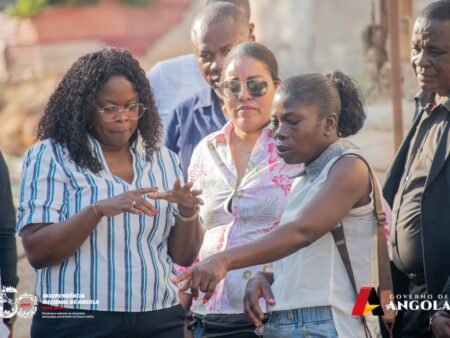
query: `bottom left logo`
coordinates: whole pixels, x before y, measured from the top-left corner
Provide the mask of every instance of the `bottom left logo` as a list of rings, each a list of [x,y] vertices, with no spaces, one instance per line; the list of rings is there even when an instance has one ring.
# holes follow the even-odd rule
[[[17,290],[13,287],[2,287],[0,294],[0,318],[10,318],[16,315],[22,318],[30,318],[36,313],[37,309],[38,301],[37,297],[31,294],[27,293],[22,294],[15,298],[14,296],[17,294]]]

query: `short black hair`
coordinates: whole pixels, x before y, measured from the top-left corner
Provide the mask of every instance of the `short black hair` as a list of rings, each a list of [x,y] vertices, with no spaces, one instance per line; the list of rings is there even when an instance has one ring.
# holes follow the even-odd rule
[[[38,124],[37,136],[39,140],[50,139],[54,142],[62,145],[68,149],[70,157],[75,163],[96,173],[103,169],[98,159],[94,157],[89,147],[88,136],[95,123],[95,99],[98,92],[110,77],[119,75],[127,78],[133,85],[139,97],[139,102],[148,108],[144,111],[144,115],[139,119],[137,129],[130,139],[130,143],[135,141],[140,133],[145,151],[149,155],[158,149],[162,132],[162,125],[160,117],[156,109],[153,95],[144,70],[140,66],[137,60],[127,51],[114,48],[106,48],[99,51],[82,56],[75,62],[65,74],[50,98],[43,115]]]
[[[191,28],[191,41],[195,44],[196,35],[199,26],[204,27],[209,27],[210,25],[225,21],[225,20],[229,19],[233,20],[234,29],[239,32],[243,34],[250,34],[250,28],[248,20],[244,13],[243,13],[239,7],[233,4],[221,1],[223,2],[214,3],[207,6],[202,9],[196,16],[193,21]]]
[[[208,5],[213,3],[220,2],[226,2],[231,3],[239,7],[247,17],[248,20],[250,20],[251,14],[251,10],[249,0],[208,0],[207,3]]]
[[[339,117],[337,131],[339,137],[346,137],[356,134],[362,127],[366,118],[362,96],[354,81],[348,76],[340,71],[336,70],[326,75],[315,73],[305,74],[291,77],[283,81],[276,91],[287,99],[286,100],[292,101],[300,106],[316,105],[320,117],[330,113],[334,113]]]
[[[430,20],[437,20],[446,21],[450,20],[450,0],[441,0],[437,1],[434,1],[430,4],[420,11],[417,17],[420,18],[424,18]]]

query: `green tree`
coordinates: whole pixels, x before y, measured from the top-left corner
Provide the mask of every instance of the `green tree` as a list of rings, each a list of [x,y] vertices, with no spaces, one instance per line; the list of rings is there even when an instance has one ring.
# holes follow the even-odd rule
[[[48,4],[48,0],[16,0],[16,2],[14,6],[9,8],[9,13],[12,15],[22,17],[31,16],[36,14],[44,9]]]
[[[49,6],[54,6],[63,4],[78,5],[82,5],[96,3],[98,0],[16,0],[15,5],[9,8],[9,13],[14,16],[23,17],[27,17],[32,16],[37,14],[45,8]],[[145,5],[149,4],[153,2],[153,0],[120,0],[120,2],[130,5]]]

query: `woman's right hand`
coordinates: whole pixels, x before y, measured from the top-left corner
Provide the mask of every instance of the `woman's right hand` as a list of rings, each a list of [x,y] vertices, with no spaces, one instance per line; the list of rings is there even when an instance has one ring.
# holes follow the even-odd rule
[[[111,198],[98,201],[94,205],[94,209],[99,215],[97,216],[103,216],[110,217],[118,215],[125,212],[128,212],[139,215],[145,214],[152,217],[156,215],[158,211],[154,206],[142,197],[143,195],[159,191],[157,187],[152,187],[150,188],[144,188],[128,191]]]
[[[261,298],[265,298],[266,304],[275,305],[275,300],[271,288],[271,284],[266,274],[259,272],[249,279],[246,286],[244,298],[244,312],[249,321],[253,323],[257,328],[263,325],[264,314],[260,307],[259,300]]]

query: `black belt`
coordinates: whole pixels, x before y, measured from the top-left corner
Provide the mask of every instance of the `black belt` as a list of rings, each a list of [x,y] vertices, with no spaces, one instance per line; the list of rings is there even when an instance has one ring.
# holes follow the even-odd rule
[[[421,285],[425,284],[425,275],[422,273],[411,273],[407,275],[410,281],[411,282],[416,285]]]

